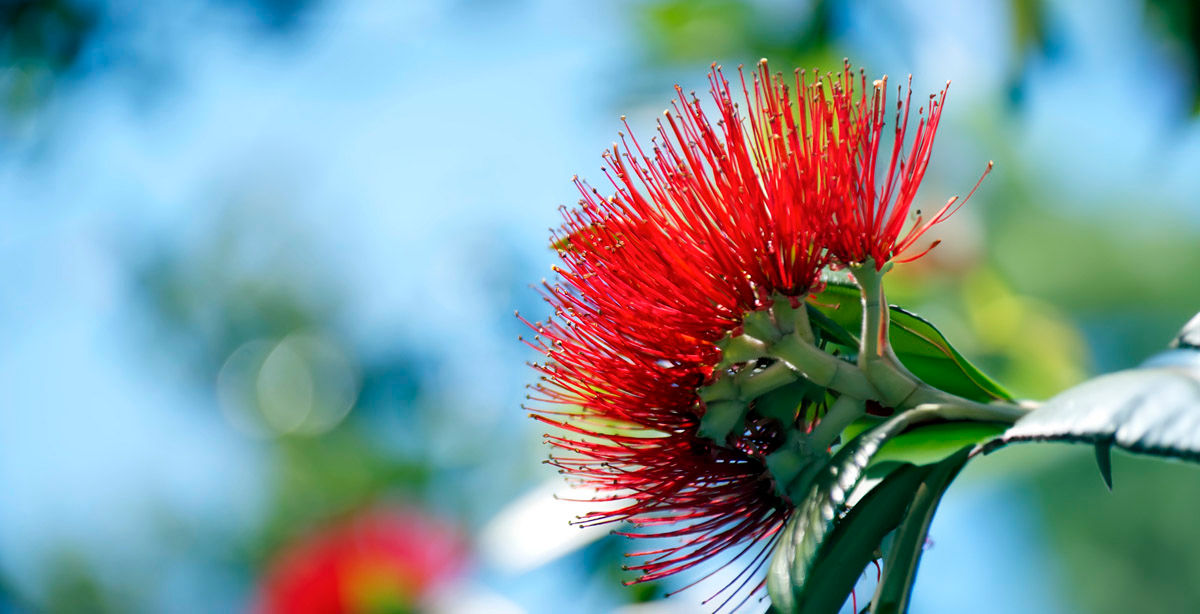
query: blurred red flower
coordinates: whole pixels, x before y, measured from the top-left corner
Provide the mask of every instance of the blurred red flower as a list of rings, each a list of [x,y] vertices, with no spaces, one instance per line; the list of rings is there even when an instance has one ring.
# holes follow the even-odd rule
[[[413,508],[397,507],[371,510],[303,536],[283,549],[271,562],[261,584],[255,611],[261,614],[369,614],[416,612],[423,597],[454,576],[465,562],[465,547],[457,531],[446,523]]]

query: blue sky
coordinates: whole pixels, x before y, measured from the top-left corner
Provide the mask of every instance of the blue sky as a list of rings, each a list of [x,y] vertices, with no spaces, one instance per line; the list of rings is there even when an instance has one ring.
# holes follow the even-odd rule
[[[346,333],[368,346],[402,335],[471,359],[469,373],[445,372],[447,406],[462,408],[463,418],[520,438],[535,431],[516,408],[527,373],[507,315],[513,306],[535,304],[521,287],[496,289],[488,282],[508,269],[547,272],[552,254],[543,247],[559,204],[574,202],[573,173],[598,175],[599,151],[614,138],[621,111],[647,132],[658,105],[619,110],[622,71],[636,65],[623,16],[598,4],[545,1],[459,12],[457,4],[360,2],[321,8],[301,43],[262,42],[239,28],[216,27],[229,17],[196,8],[190,19],[151,14],[146,25],[170,33],[168,51],[180,62],[169,89],[145,101],[130,93],[130,75],[118,70],[82,84],[53,106],[48,141],[16,144],[0,169],[0,282],[8,290],[0,305],[0,387],[4,397],[0,449],[0,567],[29,584],[48,551],[75,542],[117,576],[152,569],[161,544],[145,526],[163,507],[191,522],[244,532],[258,505],[262,463],[257,445],[228,427],[178,368],[144,352],[126,268],[131,254],[161,242],[188,246],[201,241],[224,212],[212,202],[243,203],[260,231],[254,239],[266,253],[293,254],[299,270],[330,270],[347,297]],[[1163,116],[1174,110],[1180,93],[1156,48],[1138,35],[1129,14],[1063,3],[1055,9],[1072,41],[1067,62],[1034,68],[1025,121],[1013,126],[971,116],[999,95],[1006,45],[994,24],[1004,13],[985,2],[984,15],[910,1],[895,9],[912,28],[904,38],[889,34],[887,22],[851,15],[867,25],[851,38],[873,70],[919,74],[918,92],[953,78],[950,123],[943,131],[1019,130],[1034,169],[1072,202],[1110,201],[1124,193],[1167,207],[1191,207],[1178,195],[1195,193],[1200,143],[1195,127],[1169,132]],[[1050,593],[1054,575],[1039,550],[1030,502],[1005,481],[985,486],[968,471],[938,515],[923,572],[938,581],[918,586],[916,611],[1035,612],[1066,612]],[[1013,585],[1026,588],[989,600],[977,598]],[[954,178],[979,171],[948,164]],[[177,591],[201,591],[180,579]]]

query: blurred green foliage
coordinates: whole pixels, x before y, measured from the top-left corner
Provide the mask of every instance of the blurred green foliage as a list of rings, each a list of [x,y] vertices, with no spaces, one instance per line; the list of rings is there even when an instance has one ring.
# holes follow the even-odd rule
[[[5,69],[0,77],[0,95],[6,112],[15,115],[22,115],[36,108],[50,96],[58,78],[75,70],[85,49],[96,33],[102,7],[92,3],[69,0],[8,0],[0,8],[0,63]]]
[[[988,250],[998,269],[1019,291],[1054,304],[1080,322],[1098,351],[1096,364],[1102,372],[1132,366],[1160,350],[1200,307],[1200,285],[1184,281],[1200,270],[1200,230],[1180,212],[1113,207],[1106,216],[1088,216],[1060,208],[1034,205],[1016,193],[999,194],[991,200],[1003,205],[989,208],[994,223],[990,228]]]
[[[1110,493],[1097,476],[1095,464],[1086,448],[1044,469],[1030,485],[1040,502],[1045,525],[1045,536],[1055,556],[1055,567],[1069,582],[1064,589],[1079,611],[1097,614],[1126,614],[1132,612],[1193,612],[1200,603],[1200,558],[1197,554],[1200,543],[1200,523],[1196,523],[1196,510],[1200,508],[1200,469],[1191,465],[1118,453],[1114,455],[1114,490]]]
[[[640,23],[647,49],[657,61],[688,64],[720,57],[740,56],[749,50],[766,57],[804,67],[818,59],[812,56],[831,52],[830,46],[834,32],[832,5],[837,0],[816,0],[804,3],[761,3],[736,0],[661,0],[647,3],[641,8]]]
[[[6,0],[0,3],[0,93],[0,124],[25,121],[48,105],[67,84],[101,76],[118,66],[132,69],[140,82],[160,85],[167,82],[157,72],[170,69],[177,58],[171,58],[166,48],[143,49],[141,43],[135,40],[138,25],[142,22],[174,18],[205,7],[205,3],[129,3],[101,0]],[[237,17],[236,22],[244,22],[281,40],[300,32],[305,24],[304,17],[316,8],[320,0],[213,0],[212,5],[223,5]]]
[[[1157,30],[1174,50],[1181,69],[1187,77],[1187,83],[1192,95],[1192,114],[1200,114],[1200,4],[1192,0],[1145,0],[1145,11],[1151,26]]]
[[[78,613],[97,614],[129,612],[135,600],[129,596],[104,585],[99,582],[91,565],[80,553],[65,551],[57,554],[48,566],[48,578],[45,590],[46,600],[41,605],[41,610],[47,614],[74,614]]]
[[[286,543],[337,518],[349,515],[382,500],[415,501],[423,499],[434,470],[427,462],[397,458],[372,443],[360,422],[352,421],[320,437],[310,438],[292,437],[281,440],[274,448],[276,470],[271,481],[266,516],[260,529],[253,535],[248,554],[255,567],[260,567]]]
[[[742,57],[748,62],[763,56],[787,66],[837,68],[844,51],[841,38],[846,27],[844,16],[852,4],[847,0],[799,0],[776,2],[753,0],[652,0],[636,5],[635,21],[640,27],[644,49],[652,63],[691,65],[719,58]],[[1007,74],[1009,101],[1018,107],[1024,100],[1027,70],[1037,59],[1053,59],[1061,45],[1052,19],[1053,7],[1047,0],[1004,0],[1011,22],[1012,59]],[[1192,0],[1142,0],[1148,34],[1161,36],[1176,53],[1178,68],[1190,93],[1193,114],[1200,112],[1200,4]]]

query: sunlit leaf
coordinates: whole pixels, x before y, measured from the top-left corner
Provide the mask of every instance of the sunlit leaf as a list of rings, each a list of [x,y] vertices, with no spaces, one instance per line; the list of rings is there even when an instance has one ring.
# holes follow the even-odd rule
[[[963,357],[930,322],[911,312],[892,305],[891,316],[890,339],[895,352],[905,366],[927,383],[946,391],[963,397],[982,402],[998,400],[1012,401],[1012,395]],[[861,307],[859,291],[854,285],[832,282],[811,301],[832,321],[849,333],[858,330],[861,322]]]
[[[872,459],[870,466],[896,462],[905,462],[921,465],[939,462],[968,444],[984,444],[1004,432],[1011,425],[1004,423],[968,421],[948,421],[918,425],[888,440]],[[843,433],[844,440],[851,440],[859,434],[883,422],[885,418],[866,416],[851,423]]]
[[[846,601],[865,567],[877,557],[883,538],[898,526],[923,481],[930,473],[931,467],[903,464],[894,470],[855,505],[838,523],[818,552],[810,573],[796,601],[796,613],[817,614],[837,612]]]
[[[1200,313],[1197,313],[1183,328],[1171,344],[1171,348],[1200,350]]]
[[[1173,344],[1177,348],[1158,354],[1136,368],[1101,376],[1061,393],[1017,422],[1001,436],[986,446],[989,451],[1016,441],[1065,441],[1117,447],[1136,453],[1200,461],[1200,352],[1188,345],[1198,332],[1200,321],[1193,319],[1184,329]]]
[[[940,462],[965,446],[984,443],[1005,431],[1008,425],[994,422],[953,421],[955,422],[935,423],[913,428],[889,440],[872,459],[871,464],[895,461],[923,464]]]
[[[857,348],[858,344],[857,338],[836,321],[826,315],[823,310],[811,304],[807,305],[810,320],[815,332],[823,338],[840,345],[850,348]]]
[[[774,608],[780,612],[809,612],[804,600],[809,599],[805,592],[820,550],[830,535],[839,519],[847,511],[849,498],[865,475],[873,457],[888,440],[920,421],[928,418],[930,414],[921,410],[911,410],[896,416],[861,434],[840,448],[815,477],[808,495],[798,506],[785,529],[775,550],[768,574],[767,583]],[[829,596],[823,595],[821,601],[825,603]],[[894,471],[889,478],[896,476]]]

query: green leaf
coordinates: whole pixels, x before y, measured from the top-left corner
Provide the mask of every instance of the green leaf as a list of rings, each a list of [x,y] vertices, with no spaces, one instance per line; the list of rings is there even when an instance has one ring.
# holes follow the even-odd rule
[[[968,445],[940,463],[932,466],[917,489],[911,505],[899,526],[881,576],[870,610],[872,614],[904,614],[907,610],[920,559],[923,553],[928,531],[937,507],[946,490],[968,460],[975,446]]]
[[[967,444],[985,444],[1004,432],[1010,425],[1005,423],[968,421],[947,421],[914,426],[908,430],[888,440],[871,461],[870,466],[894,462],[905,462],[920,465],[940,462]],[[851,423],[843,432],[843,440],[850,440],[862,432],[883,422],[885,418],[865,416]]]
[[[797,600],[796,611],[805,614],[817,614],[836,613],[846,601],[866,566],[878,556],[881,541],[899,525],[923,480],[928,476],[931,468],[905,464],[896,469],[857,503],[838,523],[819,551],[811,571]]]
[[[774,418],[786,425],[790,425],[796,419],[797,413],[805,401],[811,404],[822,400],[826,393],[825,389],[804,379],[799,379],[782,387],[767,393],[757,398],[754,406],[757,413],[764,417]]]
[[[1112,441],[1104,441],[1096,444],[1094,449],[1097,465],[1103,479],[1107,488],[1111,491],[1113,487],[1112,474],[1111,453]]]
[[[894,351],[906,367],[927,383],[948,392],[973,400],[985,403],[996,400],[1013,401],[1012,395],[964,358],[930,322],[913,313],[896,306],[891,306],[890,340]],[[813,304],[846,332],[860,330],[861,306],[859,290],[855,285],[838,282],[829,282],[825,290],[813,298]]]
[[[840,324],[824,313],[821,309],[810,303],[806,305],[810,322],[816,333],[833,342],[851,349],[857,349],[858,345],[857,337],[848,331]]]
[[[929,419],[930,413],[919,408],[900,414],[863,433],[840,448],[825,466],[818,471],[808,495],[797,507],[776,546],[767,576],[768,590],[775,608],[781,612],[802,612],[804,593],[820,549],[832,531],[838,519],[847,510],[849,497],[862,480],[873,457],[887,441],[917,422]]]
[[[1185,349],[1200,350],[1200,313],[1198,313],[1186,324],[1170,345],[1171,348],[1180,349]]]
[[[1003,432],[1009,425],[1002,423],[966,421],[935,423],[913,428],[889,440],[872,459],[871,464],[893,461],[907,462],[920,465],[940,462],[954,454],[964,446],[986,443]]]
[[[1179,348],[1160,353],[1136,368],[1109,374],[1087,381],[1056,396],[1018,421],[1000,436],[984,447],[990,451],[1014,442],[1031,441],[1061,441],[1086,443],[1098,446],[1115,446],[1131,452],[1200,462],[1200,351],[1188,348],[1188,339],[1197,334],[1200,320],[1194,318],[1183,330],[1173,345]],[[1101,460],[1101,473],[1108,482],[1111,478]]]

